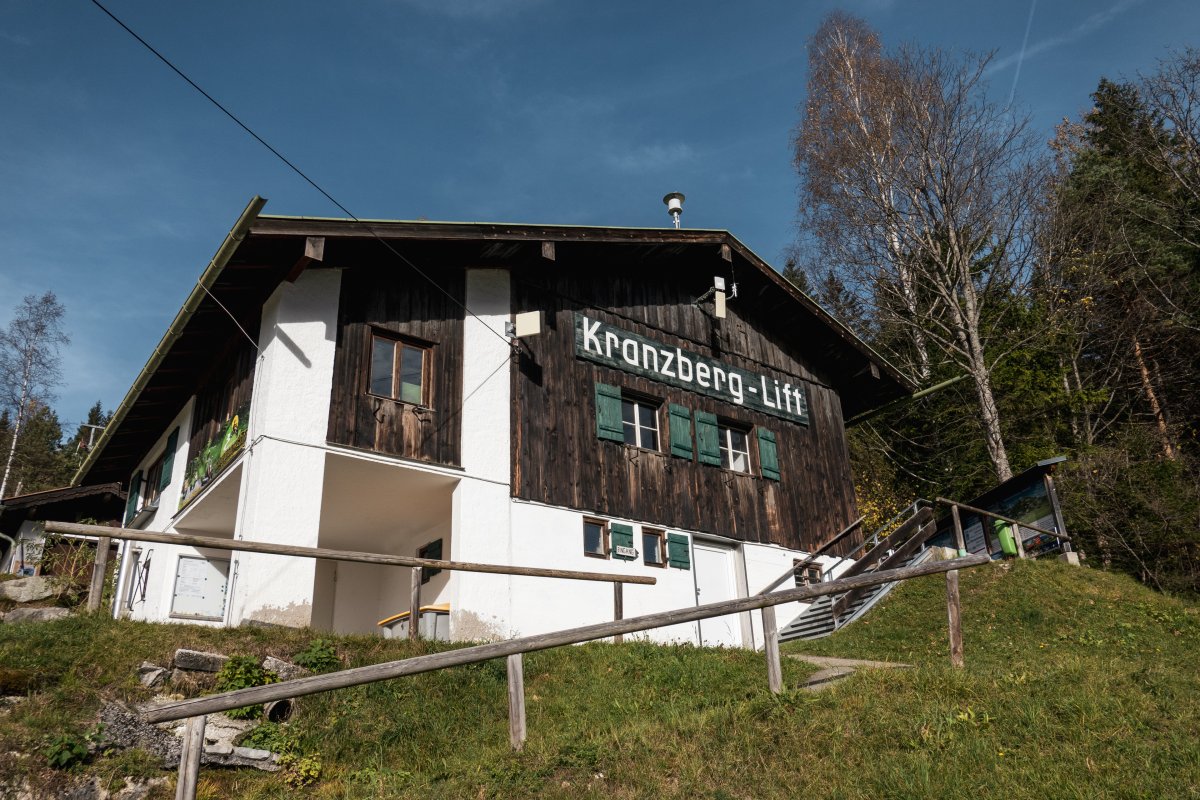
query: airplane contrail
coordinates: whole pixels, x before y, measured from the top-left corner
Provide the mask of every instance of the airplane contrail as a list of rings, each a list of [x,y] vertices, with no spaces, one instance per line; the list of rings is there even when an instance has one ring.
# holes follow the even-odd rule
[[[1032,0],[1025,31],[1020,51],[1016,63],[1016,68],[1012,84],[1007,105],[1011,107],[1015,97],[1015,92],[1020,75],[1021,67],[1025,56],[1037,2],[1037,0]]]

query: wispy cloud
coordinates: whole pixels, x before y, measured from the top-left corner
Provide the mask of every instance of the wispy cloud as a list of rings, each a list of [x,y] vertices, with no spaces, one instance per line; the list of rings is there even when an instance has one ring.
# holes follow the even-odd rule
[[[1023,48],[1019,52],[993,61],[987,70],[990,75],[1015,65],[1019,68],[1024,60],[1056,47],[1077,41],[1101,28],[1126,10],[1142,3],[1145,0],[1121,0],[1108,8],[1094,13],[1069,31],[1042,40]]]
[[[672,167],[693,159],[696,155],[694,150],[687,144],[664,145],[660,144],[649,144],[622,151],[608,153],[605,157],[605,163],[612,169],[629,173],[638,173]]]
[[[456,19],[490,19],[518,14],[543,3],[546,0],[397,0],[402,4],[430,14],[437,14]]]

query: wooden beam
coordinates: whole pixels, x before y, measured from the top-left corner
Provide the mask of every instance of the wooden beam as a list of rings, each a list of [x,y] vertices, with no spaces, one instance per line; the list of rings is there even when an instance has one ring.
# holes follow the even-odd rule
[[[111,542],[107,536],[101,535],[97,543],[97,547],[91,580],[87,604],[87,611],[96,612],[100,607],[105,583],[110,546]]]
[[[307,267],[315,262],[320,262],[324,260],[325,238],[320,236],[310,236],[306,237],[304,254],[298,259],[285,276],[284,280],[294,283]]]
[[[1061,533],[1066,534],[1066,526],[1059,499],[1056,490],[1055,483],[1051,475],[1047,472],[1044,476],[1044,484],[1051,507],[1055,522],[1056,527]],[[1070,541],[1068,538],[1062,547],[1066,551],[1071,551]]]
[[[475,563],[429,559],[364,552],[274,544],[245,540],[189,535],[174,533],[169,534],[85,524],[50,521],[45,523],[45,532],[88,537],[105,536],[118,539],[234,551],[324,559],[328,560],[473,572],[607,582],[619,581],[632,584],[653,585],[658,581],[655,577]]]
[[[620,582],[614,582],[613,586],[614,590],[614,620],[617,621],[623,619],[623,584]],[[613,640],[615,644],[621,644],[623,641],[623,635],[617,634]]]
[[[1014,525],[1059,538],[1060,540],[1071,541],[1069,536],[1062,534],[1008,517],[945,498],[938,497],[935,502],[957,507],[982,516],[995,518]]]
[[[417,641],[420,637],[420,600],[422,567],[413,567],[411,571],[410,604],[410,609],[408,631],[408,637],[410,641]]]
[[[783,689],[778,633],[776,616],[774,607],[767,606],[761,610],[764,635],[764,651],[767,661],[768,685],[771,692],[779,695]]]
[[[145,722],[157,723],[370,683],[526,653],[641,631],[764,608],[790,602],[807,602],[814,598],[911,578],[978,566],[991,562],[989,556],[978,554],[946,561],[932,562],[763,595],[758,595],[548,633],[452,650],[266,685],[174,702],[143,711],[141,717]]]
[[[948,623],[951,660],[952,666],[956,668],[962,668],[964,664],[959,587],[958,570],[951,570],[946,573]]]
[[[965,542],[964,535],[958,508],[957,506],[951,506],[951,512],[957,550],[957,555],[961,556],[966,555]]]
[[[518,653],[507,656],[507,681],[509,713],[509,728],[511,748],[516,751],[522,751],[526,737],[525,695],[523,681],[523,655]]]
[[[543,241],[541,244],[541,254],[544,259],[551,261],[556,261],[556,249],[554,241]]]
[[[189,718],[185,730],[183,746],[181,750],[176,795],[176,800],[195,800],[198,781],[198,774],[203,755],[204,735],[206,717],[202,715]]]

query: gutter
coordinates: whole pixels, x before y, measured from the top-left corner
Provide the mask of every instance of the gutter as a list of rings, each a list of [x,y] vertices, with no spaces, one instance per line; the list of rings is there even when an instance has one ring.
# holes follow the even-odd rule
[[[250,228],[267,201],[256,194],[249,202],[211,260],[119,406],[86,459],[72,478],[71,486],[79,486],[82,481],[138,399],[141,393],[185,328],[239,245],[249,233]]]

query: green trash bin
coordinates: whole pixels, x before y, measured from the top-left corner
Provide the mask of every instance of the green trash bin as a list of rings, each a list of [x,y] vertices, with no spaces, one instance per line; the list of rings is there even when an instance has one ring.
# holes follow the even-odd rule
[[[1001,520],[993,519],[993,529],[996,536],[1000,543],[1002,552],[1005,556],[1014,557],[1018,555],[1018,550],[1016,541],[1010,524]]]

